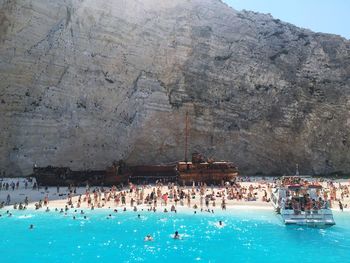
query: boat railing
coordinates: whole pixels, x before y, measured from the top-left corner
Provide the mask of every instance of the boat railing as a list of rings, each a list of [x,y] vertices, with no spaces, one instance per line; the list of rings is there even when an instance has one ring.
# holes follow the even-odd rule
[[[329,209],[322,209],[318,210],[304,211],[289,209],[284,209],[283,212],[283,214],[288,215],[298,216],[311,218],[313,217],[326,216],[331,216],[333,215],[331,210]]]

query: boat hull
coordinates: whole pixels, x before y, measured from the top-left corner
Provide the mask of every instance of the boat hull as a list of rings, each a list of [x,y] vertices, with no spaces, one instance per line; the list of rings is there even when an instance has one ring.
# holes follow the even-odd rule
[[[316,213],[312,213],[302,212],[299,214],[294,214],[296,213],[292,210],[283,210],[280,212],[280,216],[284,224],[289,225],[298,225],[314,227],[324,227],[331,226],[335,225],[335,223],[332,212],[330,209],[323,209],[321,210],[320,210]]]

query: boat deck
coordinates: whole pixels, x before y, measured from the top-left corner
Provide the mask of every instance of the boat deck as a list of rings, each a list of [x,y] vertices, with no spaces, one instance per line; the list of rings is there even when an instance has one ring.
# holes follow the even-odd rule
[[[281,211],[281,216],[284,223],[289,225],[293,224],[298,225],[322,226],[328,226],[335,225],[335,223],[332,212],[330,209],[324,209],[317,211],[317,213],[313,212],[307,213],[309,212],[301,212],[297,214],[292,210],[285,210]]]

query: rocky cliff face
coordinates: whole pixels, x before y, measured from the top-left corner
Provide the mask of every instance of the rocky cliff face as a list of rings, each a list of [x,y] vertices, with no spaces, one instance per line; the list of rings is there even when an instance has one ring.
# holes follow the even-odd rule
[[[184,128],[186,110],[190,116],[189,152],[198,151],[218,159],[233,160],[244,174],[292,173],[299,162],[301,173],[350,172],[350,42],[338,36],[311,32],[280,21],[268,15],[249,12],[237,12],[217,0],[64,0],[60,1],[0,0],[0,168],[3,175],[28,175],[34,163],[41,165],[69,166],[74,169],[103,169],[114,160],[123,159],[132,164],[150,164],[171,162],[184,158]]]

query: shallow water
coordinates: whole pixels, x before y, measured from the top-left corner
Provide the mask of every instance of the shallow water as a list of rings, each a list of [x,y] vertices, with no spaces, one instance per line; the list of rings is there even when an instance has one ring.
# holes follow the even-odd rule
[[[86,212],[87,220],[83,219],[83,215],[71,212],[66,216],[55,212],[15,211],[12,217],[4,216],[5,211],[0,210],[3,215],[0,219],[0,263],[17,262],[109,262],[190,262],[194,261],[211,262],[340,262],[350,262],[350,212],[334,212],[337,225],[326,229],[319,229],[296,226],[284,226],[276,215],[271,211],[260,210],[250,211],[233,210],[214,214],[186,212],[181,213],[124,212],[113,213],[111,220],[106,217],[112,212],[105,210]],[[175,240],[171,237],[175,231],[179,231],[182,240]],[[154,238],[154,242],[145,242],[144,237],[150,233]],[[219,219],[224,222],[223,228],[218,225]],[[36,225],[32,231],[28,229],[30,224]],[[73,220],[73,213],[78,219]],[[140,213],[141,219],[136,216]]]

